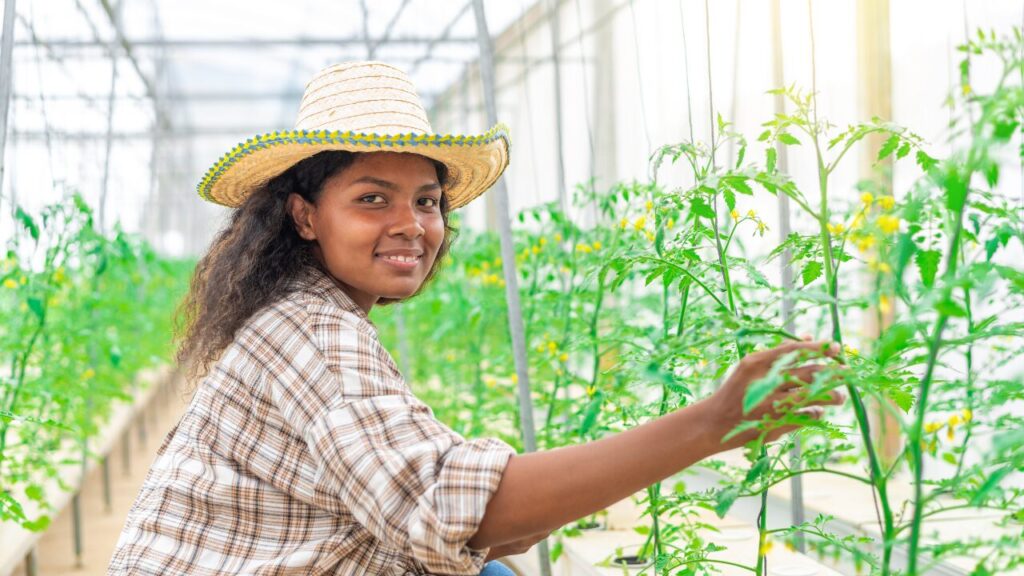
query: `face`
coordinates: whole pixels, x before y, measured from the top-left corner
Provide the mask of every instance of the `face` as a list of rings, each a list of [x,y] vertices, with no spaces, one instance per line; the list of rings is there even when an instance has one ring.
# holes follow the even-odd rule
[[[361,155],[348,167],[326,181],[318,201],[313,205],[294,193],[289,197],[288,206],[301,237],[316,242],[315,252],[330,273],[351,298],[367,313],[380,298],[408,298],[419,289],[431,268],[443,241],[445,232],[440,206],[441,190],[434,164],[428,159],[419,155],[387,152],[375,152]]]

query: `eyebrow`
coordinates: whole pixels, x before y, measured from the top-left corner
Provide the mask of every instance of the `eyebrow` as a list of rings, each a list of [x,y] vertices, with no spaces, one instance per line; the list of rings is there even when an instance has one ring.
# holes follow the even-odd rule
[[[352,182],[353,184],[366,183],[373,184],[389,190],[397,190],[398,186],[392,182],[370,176],[364,176]],[[423,192],[442,188],[439,183],[434,182],[434,183],[425,184],[418,189],[417,192]]]

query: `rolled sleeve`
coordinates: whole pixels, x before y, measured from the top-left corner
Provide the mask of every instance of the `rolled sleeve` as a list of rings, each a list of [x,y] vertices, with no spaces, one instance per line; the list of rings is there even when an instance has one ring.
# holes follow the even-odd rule
[[[466,543],[477,532],[486,508],[515,449],[498,439],[465,439],[436,419],[430,409],[413,395],[403,380],[387,367],[390,357],[376,339],[376,334],[342,317],[328,333],[320,332],[327,323],[294,310],[268,319],[255,336],[264,357],[270,396],[290,427],[306,442],[316,466],[316,505],[338,514],[349,514],[383,544],[419,562],[432,574],[480,574],[487,551],[470,549]]]

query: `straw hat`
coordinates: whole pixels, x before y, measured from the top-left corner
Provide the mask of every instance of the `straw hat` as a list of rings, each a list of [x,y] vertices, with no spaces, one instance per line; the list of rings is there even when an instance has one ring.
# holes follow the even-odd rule
[[[480,195],[495,183],[508,164],[509,139],[506,126],[498,124],[482,135],[435,135],[432,130],[415,88],[402,70],[382,62],[350,62],[335,65],[320,71],[306,86],[294,130],[268,133],[251,138],[233,148],[209,169],[198,186],[199,195],[206,200],[230,207],[237,207],[256,188],[300,161],[324,150],[363,152],[387,151],[415,153],[444,163],[449,168],[449,183],[446,192],[451,210],[463,206]]]

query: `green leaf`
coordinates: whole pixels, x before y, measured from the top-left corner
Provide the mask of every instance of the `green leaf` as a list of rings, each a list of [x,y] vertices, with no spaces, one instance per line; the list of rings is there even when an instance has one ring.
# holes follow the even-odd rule
[[[783,143],[789,145],[800,145],[801,143],[796,137],[787,132],[783,132],[778,135],[778,140]]]
[[[915,254],[915,261],[919,269],[921,279],[925,286],[932,287],[937,273],[938,267],[941,257],[941,253],[937,250],[925,250],[919,251]]]
[[[39,227],[33,218],[20,207],[16,207],[16,218],[29,232],[33,240],[38,240],[40,235],[40,231]]]
[[[25,487],[25,494],[28,499],[38,502],[43,502],[44,498],[44,492],[41,486],[37,484],[33,484]]]
[[[900,136],[893,134],[882,145],[878,153],[876,161],[880,161],[889,156],[896,150],[900,143]]]
[[[915,335],[915,328],[910,322],[898,322],[888,327],[880,336],[876,343],[875,350],[875,357],[878,363],[884,365],[892,358],[897,356],[908,347],[908,344]]]
[[[43,532],[50,524],[51,520],[49,516],[42,515],[34,520],[25,522],[21,525],[26,529],[33,532]]]
[[[37,317],[41,322],[44,318],[45,314],[43,303],[41,299],[33,297],[27,299],[27,304],[29,308]]]
[[[925,172],[930,171],[938,162],[938,161],[919,149],[915,155],[916,162],[921,169]]]
[[[910,151],[911,147],[909,142],[904,142],[898,149],[896,153],[896,158],[901,159],[905,157]]]
[[[806,286],[821,276],[822,272],[822,265],[819,261],[811,260],[806,263],[801,272],[802,281],[804,286]]]
[[[746,178],[740,177],[730,177],[723,179],[728,186],[739,193],[747,195],[753,195],[753,191],[746,181]]]
[[[935,310],[941,314],[944,314],[951,317],[963,318],[967,316],[966,310],[961,305],[950,298],[946,298],[937,302],[935,305]]]
[[[691,201],[691,211],[698,216],[710,219],[714,219],[715,215],[714,212],[708,204],[700,197],[694,197]]]
[[[740,494],[740,490],[738,486],[730,486],[718,491],[715,496],[715,511],[719,518],[724,518],[733,505]]]
[[[584,414],[579,431],[580,435],[586,435],[593,427],[596,421],[603,403],[603,393],[599,390],[590,401],[584,410]]]
[[[766,172],[771,173],[775,171],[777,163],[777,150],[773,147],[769,147],[766,151]]]
[[[1013,469],[1009,466],[1005,466],[992,473],[979,488],[975,493],[971,501],[971,506],[979,506],[985,503],[988,494],[997,489],[1000,483]]]
[[[958,212],[962,210],[965,204],[968,190],[967,175],[961,173],[960,169],[956,166],[951,166],[943,176],[942,180],[942,184],[946,191],[946,204],[948,209],[952,212]]]

